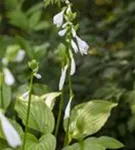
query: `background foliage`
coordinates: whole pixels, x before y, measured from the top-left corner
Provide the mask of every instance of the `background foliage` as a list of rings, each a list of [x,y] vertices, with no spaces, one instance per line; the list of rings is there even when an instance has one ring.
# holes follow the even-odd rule
[[[112,114],[111,117],[102,130],[95,135],[106,135],[114,137],[118,139],[125,144],[125,150],[134,150],[135,148],[135,103],[135,91],[134,87],[135,71],[135,32],[134,28],[135,24],[135,2],[132,0],[123,0],[119,1],[115,0],[72,0],[74,8],[78,13],[78,18],[81,30],[80,33],[81,37],[88,42],[90,46],[89,55],[84,57],[80,56],[81,55],[76,56],[77,66],[77,72],[73,79],[73,87],[76,94],[74,104],[78,104],[90,99],[102,99],[110,101],[119,102],[119,104]],[[41,95],[44,91],[48,92],[57,90],[57,86],[59,81],[60,71],[60,51],[58,43],[62,41],[57,35],[57,31],[52,22],[53,17],[59,10],[59,6],[48,6],[46,9],[44,2],[39,0],[36,1],[32,0],[7,0],[3,1],[0,1],[0,60],[5,56],[8,49],[14,49],[18,48],[26,51],[27,56],[23,62],[17,64],[11,60],[9,67],[12,71],[16,79],[16,83],[13,88],[13,93],[19,95],[25,91],[27,86],[26,84],[29,79],[29,70],[27,66],[27,61],[31,59],[37,59],[40,63],[40,74],[44,77],[39,81],[35,81],[35,93]],[[44,84],[42,90],[38,88],[38,83]],[[10,109],[13,107],[10,107],[8,114],[10,117]],[[13,97],[9,97],[8,99],[14,98],[14,94]],[[55,111],[57,113],[57,105]]]

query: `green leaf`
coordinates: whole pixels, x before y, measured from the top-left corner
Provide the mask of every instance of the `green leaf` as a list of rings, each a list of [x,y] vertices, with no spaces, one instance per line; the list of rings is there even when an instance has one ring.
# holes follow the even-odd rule
[[[37,4],[32,6],[32,7],[28,9],[26,13],[28,14],[26,15],[30,15],[37,11],[42,9],[43,5],[42,1],[41,3],[37,3]]]
[[[49,89],[47,85],[43,84],[40,84],[36,83],[34,84],[33,85],[33,93],[36,95],[40,96],[44,94],[49,92]],[[24,93],[26,90],[25,88],[25,90]]]
[[[80,144],[81,143],[76,143],[70,146],[64,148],[63,150],[82,150],[83,147],[83,150],[106,150],[104,149],[106,148],[101,145],[100,144],[91,142],[86,139],[87,140],[85,140]]]
[[[10,20],[10,23],[15,26],[27,31],[28,29],[28,19],[25,13],[19,10],[18,11],[14,11],[10,12],[7,14]]]
[[[110,137],[105,136],[101,136],[103,137],[98,138],[98,143],[102,145],[107,148],[111,149],[115,149],[122,148],[124,145],[122,143],[115,139]]]
[[[27,134],[27,138],[25,148],[25,150],[55,150],[56,146],[56,140],[54,136],[50,134],[43,135],[39,140],[31,134]]]
[[[17,0],[8,0],[4,1],[4,2],[6,9],[11,10],[16,9],[18,6],[19,1]]]
[[[5,57],[8,61],[14,61],[15,57],[16,59],[17,54],[21,48],[20,45],[16,44],[12,44],[14,45],[9,45],[6,50]]]
[[[71,137],[72,138],[78,139],[83,138],[89,135],[91,135],[97,132],[101,129],[108,119],[110,115],[111,109],[116,106],[117,106],[117,104],[112,102],[100,100],[92,100],[94,101],[87,102],[79,105],[74,108],[71,114],[71,116],[69,128],[69,134]]]
[[[34,12],[29,19],[29,27],[32,29],[37,25],[40,19],[41,15],[41,10],[37,10],[39,11]]]
[[[13,150],[13,149],[9,147],[8,142],[7,144],[6,140],[0,138],[0,150]]]
[[[36,25],[34,29],[36,31],[40,31],[41,30],[50,28],[50,23],[46,21],[42,21]]]
[[[104,136],[103,136],[99,138],[93,137],[87,138],[87,139],[83,141],[81,145],[83,146],[83,150],[99,150],[114,149],[118,149],[123,147],[123,144],[115,139],[110,137]],[[76,143],[72,145],[64,148],[63,150],[81,150],[81,147],[79,143]]]
[[[36,100],[32,99],[31,107],[30,111],[29,122],[29,127],[36,130],[41,132],[44,133],[51,133],[53,131],[54,127],[54,118],[53,114],[49,108],[48,108],[44,102],[38,99]],[[28,101],[18,100],[17,101],[15,107],[16,110],[19,116],[22,120],[24,125],[26,124],[26,119],[27,111]]]
[[[52,110],[55,104],[55,102],[56,98],[60,96],[61,94],[61,92],[50,92],[52,93],[48,93],[42,96],[42,97],[44,100],[47,106]]]
[[[4,109],[6,109],[9,105],[11,101],[11,88],[4,83],[2,85],[2,89],[1,87],[2,91],[0,89],[0,96],[1,94],[0,99],[0,107]]]

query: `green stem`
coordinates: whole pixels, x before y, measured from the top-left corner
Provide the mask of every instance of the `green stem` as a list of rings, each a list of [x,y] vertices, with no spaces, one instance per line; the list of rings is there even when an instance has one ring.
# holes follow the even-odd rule
[[[0,77],[1,78],[0,81],[1,79],[0,84],[0,95],[1,103],[1,107],[4,108],[3,95],[3,74],[1,74]]]
[[[84,150],[83,140],[81,140],[83,139],[79,140],[80,150]]]
[[[0,89],[1,93],[0,91],[1,95],[0,93],[1,99],[1,107],[3,108],[4,107],[3,100],[3,84],[2,86],[1,84]]]
[[[56,125],[55,134],[54,132],[55,136],[56,137],[57,137],[59,129],[61,119],[63,106],[64,102],[64,97],[63,99],[64,94],[64,90],[62,90],[62,93],[60,99],[59,109],[57,121]]]
[[[68,81],[69,85],[68,83],[69,93],[69,97],[71,98],[75,97],[74,96],[72,88],[72,82],[70,73],[70,69],[69,67],[68,76]],[[64,142],[64,146],[67,146],[69,143],[68,134],[69,130],[70,118],[68,118],[67,125],[67,129]]]
[[[26,120],[25,133],[24,135],[23,144],[22,150],[25,150],[25,145],[27,136],[28,128],[29,121],[30,111],[31,102],[32,90],[33,83],[33,79],[34,77],[32,72],[31,76],[29,88],[30,89],[28,101],[28,106]]]

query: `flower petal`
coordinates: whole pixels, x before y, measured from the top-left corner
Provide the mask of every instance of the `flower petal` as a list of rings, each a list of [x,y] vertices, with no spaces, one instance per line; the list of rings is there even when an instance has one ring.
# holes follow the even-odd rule
[[[79,48],[81,54],[84,55],[82,54],[87,54],[87,52],[89,48],[88,44],[84,41],[82,40],[77,36],[76,37],[76,38]]]
[[[3,58],[2,60],[2,64],[6,66],[7,66],[9,62],[7,58]]]
[[[68,69],[68,65],[64,66],[64,68],[62,70],[60,79],[59,84],[59,90],[62,90],[65,82],[67,69]]]
[[[70,117],[71,107],[72,97],[70,98],[65,110],[64,116],[64,120]]]
[[[28,91],[24,93],[23,92],[22,97],[25,101],[26,100],[28,99],[30,91]]]
[[[58,32],[59,36],[64,36],[67,31],[67,29],[64,29]]]
[[[11,147],[15,148],[20,145],[22,144],[21,139],[19,135],[15,129],[5,116],[0,112],[0,118],[3,131],[8,143]]]
[[[5,83],[10,86],[14,84],[15,80],[12,74],[8,68],[4,68],[3,70],[4,74]]]
[[[72,52],[70,51],[71,64],[71,66],[70,75],[74,75],[76,70],[76,66],[74,58]]]
[[[72,40],[71,41],[71,45],[75,53],[77,53],[79,51],[76,43]]]
[[[61,12],[55,15],[53,19],[53,23],[58,27],[62,26],[64,17],[64,11],[61,11]]]
[[[19,50],[14,61],[16,62],[20,62],[24,59],[25,53],[25,51],[23,50]]]
[[[35,73],[34,75],[37,79],[41,79],[42,77],[39,73]]]

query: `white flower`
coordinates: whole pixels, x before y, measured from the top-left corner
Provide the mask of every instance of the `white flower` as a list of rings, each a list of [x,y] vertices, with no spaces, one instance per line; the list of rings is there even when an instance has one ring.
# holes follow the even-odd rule
[[[4,74],[4,79],[6,84],[10,86],[14,84],[15,80],[12,74],[8,68],[4,68],[3,70]]]
[[[8,143],[11,147],[16,148],[16,147],[21,145],[22,144],[21,139],[19,135],[15,129],[5,116],[0,112],[0,116],[1,124],[3,131]]]
[[[71,45],[75,53],[77,53],[79,51],[76,43],[72,40],[71,41]]]
[[[67,29],[64,29],[58,32],[59,36],[64,36],[67,31]]]
[[[70,51],[71,64],[71,66],[70,75],[74,75],[75,71],[76,71],[76,67],[75,60],[74,60],[72,52]]]
[[[40,74],[36,73],[34,75],[37,79],[41,79],[42,77]]]
[[[72,98],[73,97],[70,98],[65,110],[64,116],[64,120],[70,117],[71,106]]]
[[[22,50],[19,50],[14,61],[16,62],[20,62],[24,59],[25,53],[25,51],[21,49]]]
[[[28,92],[23,93],[22,98],[26,100],[27,100],[27,99],[29,95],[30,91],[26,91]]]
[[[66,0],[65,3],[68,4],[70,3],[69,0]]]
[[[65,65],[63,69],[62,67],[61,75],[59,83],[59,90],[62,90],[65,82],[67,69],[68,69],[68,65]]]
[[[61,12],[55,15],[53,19],[53,23],[58,27],[62,26],[64,18],[64,10],[61,11]]]
[[[83,56],[83,54],[87,54],[87,52],[89,48],[88,44],[86,42],[82,40],[76,35],[76,39],[79,47],[80,52]]]
[[[9,64],[7,63],[9,63],[7,58],[3,58],[2,60],[2,64],[6,66]]]

